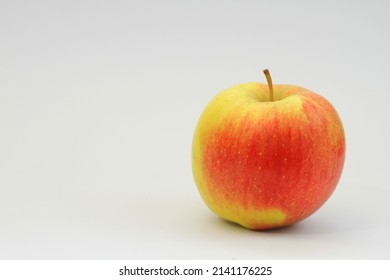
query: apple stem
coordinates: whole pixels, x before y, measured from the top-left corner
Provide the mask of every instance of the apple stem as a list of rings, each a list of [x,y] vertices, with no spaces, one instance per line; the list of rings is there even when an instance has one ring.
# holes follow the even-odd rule
[[[265,74],[267,81],[269,89],[269,91],[270,101],[272,102],[274,101],[273,94],[273,86],[271,76],[268,69],[264,69],[266,70],[263,70],[264,75]]]

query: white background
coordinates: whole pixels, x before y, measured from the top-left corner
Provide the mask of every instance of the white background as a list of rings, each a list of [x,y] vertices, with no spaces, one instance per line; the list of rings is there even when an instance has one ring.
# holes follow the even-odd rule
[[[309,259],[390,259],[390,182],[389,178],[390,140],[390,75],[389,1],[105,1],[0,1],[0,259]],[[269,67],[275,83],[295,84],[312,90],[326,97],[336,108],[344,124],[347,141],[347,155],[343,175],[333,196],[319,211],[301,223],[287,228],[264,232],[249,231],[221,220],[209,211],[198,194],[191,173],[191,140],[198,117],[209,100],[221,90],[235,84],[253,81],[266,82],[260,71]]]

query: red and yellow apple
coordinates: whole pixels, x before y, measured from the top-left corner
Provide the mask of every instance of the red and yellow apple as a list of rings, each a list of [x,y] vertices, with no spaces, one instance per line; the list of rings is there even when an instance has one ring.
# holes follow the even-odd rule
[[[269,84],[264,84],[253,82],[234,86],[219,93],[207,106],[201,115],[194,134],[192,150],[192,164],[194,178],[201,196],[209,208],[221,218],[237,223],[247,228],[258,230],[287,226],[308,217],[324,204],[336,187],[342,172],[345,155],[345,138],[342,124],[338,115],[334,108],[324,97],[304,88],[291,85],[273,85],[268,70],[264,70]]]

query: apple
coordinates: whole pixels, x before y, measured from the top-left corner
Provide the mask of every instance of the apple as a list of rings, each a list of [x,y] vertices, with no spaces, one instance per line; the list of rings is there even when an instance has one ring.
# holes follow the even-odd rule
[[[309,216],[322,206],[335,189],[342,172],[345,156],[345,138],[342,123],[334,107],[323,97],[307,89],[291,85],[273,85],[268,69],[264,70],[268,84],[253,82],[233,86],[219,93],[207,106],[201,115],[194,133],[192,149],[192,166],[194,178],[200,194],[208,207],[221,218],[254,230],[263,230],[291,225]]]

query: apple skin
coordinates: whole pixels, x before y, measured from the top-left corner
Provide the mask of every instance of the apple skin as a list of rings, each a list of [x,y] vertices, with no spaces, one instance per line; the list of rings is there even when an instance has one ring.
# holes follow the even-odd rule
[[[234,86],[221,92],[207,105],[199,120],[193,137],[192,156],[192,165],[194,178],[201,196],[209,208],[220,217],[253,230],[262,230],[287,226],[302,220],[310,215],[323,205],[335,189],[342,172],[345,155],[345,138],[342,123],[335,109],[325,98],[306,89],[291,85],[274,85],[274,101],[270,103],[268,85],[253,82]]]

